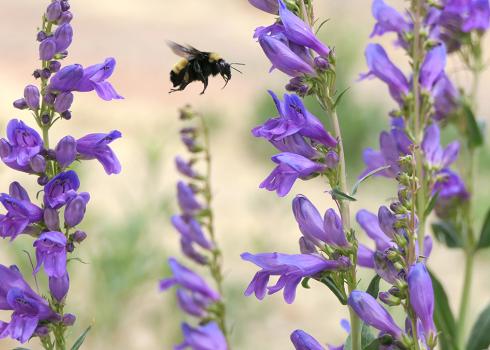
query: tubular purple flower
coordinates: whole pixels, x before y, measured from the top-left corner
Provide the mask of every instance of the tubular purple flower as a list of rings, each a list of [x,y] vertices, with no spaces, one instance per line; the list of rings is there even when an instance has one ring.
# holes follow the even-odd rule
[[[28,107],[32,110],[38,110],[40,105],[40,95],[39,91],[37,87],[33,85],[27,85],[24,90],[24,98],[26,102]]]
[[[49,277],[49,287],[51,295],[59,302],[62,302],[69,290],[70,281],[68,272],[66,272],[63,276],[59,277]]]
[[[373,239],[376,245],[377,250],[383,251],[393,246],[394,243],[391,240],[381,229],[379,224],[378,217],[374,214],[366,210],[362,209],[356,215],[356,219],[359,224],[371,239]]]
[[[304,75],[315,75],[315,72],[311,65],[306,62],[294,52],[282,41],[274,37],[266,35],[259,36],[259,42],[265,54],[271,62],[273,66],[272,69],[276,68],[286,74],[293,77]]]
[[[2,161],[10,167],[17,170],[29,172],[31,170],[29,164],[31,159],[40,152],[43,147],[43,142],[39,134],[33,129],[24,124],[21,120],[13,119],[9,121],[7,128],[7,135],[8,141],[4,140],[2,143]]]
[[[309,47],[322,56],[327,57],[331,50],[326,46],[316,37],[311,28],[307,24],[288,9],[282,0],[279,0],[279,15],[284,28],[284,33],[288,39],[298,45]]]
[[[325,212],[324,219],[324,230],[326,235],[327,243],[335,246],[342,247],[347,247],[349,244],[346,238],[343,227],[341,218],[339,216],[333,209],[329,209]]]
[[[323,271],[347,269],[350,265],[350,260],[344,257],[337,260],[327,260],[322,257],[316,255],[302,254],[291,254],[269,253],[256,254],[244,253],[241,256],[243,260],[249,261],[260,267],[260,271],[256,273],[244,294],[249,297],[253,292],[260,301],[265,297],[266,289],[268,289],[268,294],[273,294],[284,288],[284,299],[289,305],[295,300],[296,288],[303,278],[313,276]],[[277,274],[280,278],[274,286],[267,287],[269,277]]]
[[[420,81],[421,87],[425,89],[430,91],[433,87],[438,78],[443,74],[446,63],[446,49],[445,45],[441,43],[430,50],[426,55],[420,69]]]
[[[369,44],[365,51],[366,60],[370,71],[362,77],[375,76],[387,84],[391,95],[398,103],[402,104],[404,98],[410,90],[409,84],[404,74],[391,62],[382,46],[378,44]]]
[[[374,251],[362,244],[359,244],[357,254],[357,259],[358,265],[364,267],[369,268],[373,268],[374,270]]]
[[[221,300],[219,293],[209,287],[207,283],[198,275],[184,266],[179,263],[173,258],[169,258],[168,262],[173,275],[173,277],[161,280],[160,283],[160,290],[162,291],[166,290],[175,285],[178,285],[192,292],[199,293],[203,296],[215,301]]]
[[[274,0],[248,0],[251,5],[263,11],[273,14],[278,14],[279,8],[279,6],[278,1]]]
[[[432,89],[432,93],[434,100],[434,108],[435,110],[434,119],[438,121],[442,120],[449,116],[457,110],[459,103],[460,99],[460,95],[458,91],[447,76],[443,72]]]
[[[395,228],[395,224],[397,220],[396,216],[385,206],[381,206],[378,211],[378,218],[379,226],[384,233],[389,237],[393,239],[396,232]]]
[[[113,174],[117,174],[121,172],[121,165],[116,155],[108,145],[122,136],[121,132],[114,130],[106,134],[104,133],[97,133],[89,134],[77,140],[77,149],[82,159],[97,159],[103,166],[105,171],[108,175]]]
[[[44,264],[44,269],[48,277],[53,277],[62,278],[66,273],[66,263],[67,255],[66,248],[67,238],[60,232],[52,231],[43,233],[34,243],[33,245],[36,249],[37,264],[34,273],[38,273],[42,265]]]
[[[48,302],[33,291],[23,278],[16,266],[7,267],[0,264],[0,279],[2,282],[0,286],[0,310],[13,310],[10,323],[0,322],[0,339],[10,337],[22,343],[27,342],[34,333],[37,327],[41,321],[54,320],[57,316],[49,306]]]
[[[485,31],[489,28],[490,24],[490,5],[488,0],[469,0],[470,8],[469,13],[464,22],[461,29],[465,32],[469,32],[473,30]]]
[[[196,172],[192,167],[192,166],[191,162],[188,162],[178,155],[175,159],[175,164],[178,171],[183,175],[187,176],[191,178],[197,178],[198,176]]]
[[[77,144],[75,139],[71,136],[66,136],[60,140],[55,149],[56,155],[56,159],[61,168],[64,169],[71,165],[75,161],[77,153]]]
[[[417,263],[411,267],[407,277],[409,291],[410,303],[421,322],[427,342],[431,339],[435,339],[437,332],[433,319],[434,307],[434,295],[431,277],[430,276],[424,263]]]
[[[432,167],[439,169],[448,167],[456,160],[458,155],[460,146],[458,141],[453,142],[443,149],[440,145],[440,130],[436,123],[433,123],[427,127],[424,132],[424,136],[421,147],[425,157],[426,162]]]
[[[397,270],[392,262],[389,260],[384,252],[376,251],[373,256],[374,260],[374,268],[377,274],[383,279],[389,283],[393,285],[397,285],[397,284],[400,279],[400,271]]]
[[[79,189],[80,183],[77,175],[74,171],[70,170],[69,171],[63,172],[57,175],[48,182],[44,188],[44,201],[47,206],[54,209],[58,209],[64,205],[68,200],[72,198],[74,193]]]
[[[348,299],[348,304],[356,313],[363,322],[379,330],[387,333],[391,335],[396,339],[400,339],[402,335],[402,330],[398,327],[389,313],[369,294],[355,289],[350,295]]]
[[[317,172],[321,172],[325,169],[325,165],[312,161],[300,155],[285,152],[272,157],[272,160],[278,165],[266,179],[260,184],[260,188],[264,188],[270,191],[276,191],[279,196],[282,197],[288,194],[297,178],[305,178]]]
[[[293,199],[292,206],[293,212],[301,232],[310,241],[318,245],[320,245],[319,241],[327,242],[327,238],[323,226],[323,220],[320,214],[314,205],[304,195],[298,195]]]
[[[63,92],[56,96],[54,103],[55,112],[62,113],[68,110],[71,106],[73,102],[74,98],[74,97],[73,93],[69,92]]]
[[[54,22],[58,20],[61,15],[62,11],[61,5],[59,1],[54,1],[47,7],[46,14],[46,19],[51,22]]]
[[[26,190],[21,186],[19,182],[15,181],[9,185],[9,192],[10,196],[18,200],[30,202],[30,199],[28,194]]]
[[[38,154],[39,155],[36,155],[32,158],[31,159],[29,163],[32,170],[32,172],[40,174],[44,173],[46,169],[46,161],[44,157]]]
[[[32,224],[38,222],[42,219],[42,209],[30,202],[29,198],[15,198],[4,193],[0,195],[0,201],[7,211],[7,215],[0,215],[0,237],[4,238],[9,237],[13,240],[27,229],[29,224]],[[18,186],[14,185],[11,190]]]
[[[227,350],[228,348],[225,337],[217,324],[213,321],[200,326],[196,328],[192,327],[185,323],[181,325],[184,336],[184,342],[174,347],[174,350],[184,350],[190,348],[193,350]]]
[[[182,310],[189,314],[193,316],[203,318],[206,314],[206,308],[210,305],[211,301],[207,299],[200,294],[187,291],[183,289],[178,289],[176,295],[177,293],[177,300],[179,305]]]
[[[469,194],[467,190],[463,180],[456,173],[449,169],[443,169],[436,174],[436,181],[432,189],[433,194],[438,193],[438,198],[435,206],[441,206],[448,205],[453,200],[462,200],[466,200],[469,198]]]
[[[307,333],[301,330],[296,330],[291,334],[290,338],[296,350],[324,350],[326,349],[322,346],[321,346],[319,342],[310,335]]]
[[[182,181],[178,181],[177,186],[177,193],[178,203],[183,213],[191,215],[196,213],[203,209],[203,206],[197,200],[194,193],[193,189],[189,185]]]
[[[52,231],[59,231],[60,229],[60,224],[59,215],[57,211],[57,210],[49,208],[45,208],[43,212],[43,216],[44,222],[49,230]]]
[[[171,219],[172,224],[177,231],[185,238],[189,241],[194,242],[203,248],[209,250],[213,248],[212,243],[206,238],[204,233],[200,225],[196,219],[187,215],[174,215]]]
[[[389,6],[382,0],[374,0],[372,4],[372,12],[373,16],[377,21],[370,36],[371,37],[378,35],[382,35],[388,32],[394,32],[401,36],[405,33],[410,31],[411,28],[409,23],[405,19],[399,12],[390,6]]]
[[[56,52],[58,53],[64,51],[71,45],[73,36],[73,30],[70,24],[66,23],[61,25],[56,29],[56,30],[54,34],[54,40],[56,44]]]
[[[56,52],[56,43],[54,39],[55,38],[49,37],[42,41],[39,46],[39,58],[44,61],[46,61],[50,60],[55,56]]]
[[[65,224],[68,227],[74,227],[80,223],[83,219],[85,214],[87,204],[90,198],[89,194],[85,192],[86,193],[81,193],[77,195],[73,198],[68,201],[65,210],[64,214]]]
[[[200,253],[195,249],[193,243],[195,242],[188,238],[183,236],[180,240],[181,249],[184,255],[196,263],[200,265],[204,265],[208,264],[209,260],[208,257]]]

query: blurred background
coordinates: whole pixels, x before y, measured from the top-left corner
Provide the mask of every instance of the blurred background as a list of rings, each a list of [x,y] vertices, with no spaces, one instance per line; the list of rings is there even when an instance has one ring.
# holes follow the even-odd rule
[[[324,343],[339,344],[346,338],[339,321],[349,315],[325,286],[316,286],[310,290],[299,288],[295,304],[286,306],[280,293],[261,301],[243,297],[243,292],[256,270],[253,265],[240,261],[240,253],[273,251],[295,253],[300,234],[291,211],[291,200],[297,192],[307,195],[322,211],[333,205],[324,192],[325,184],[318,180],[297,184],[287,198],[279,199],[272,193],[257,188],[273,167],[268,157],[275,151],[265,141],[252,138],[250,129],[276,113],[266,89],[282,94],[286,77],[278,72],[268,73],[270,65],[252,38],[254,27],[271,24],[274,18],[251,7],[246,0],[147,0],[143,2],[128,0],[71,0],[75,36],[66,63],[95,64],[112,55],[117,59],[117,67],[111,81],[124,100],[105,103],[93,93],[77,94],[73,109],[73,120],[58,122],[52,130],[53,141],[69,133],[77,138],[91,132],[122,131],[124,137],[112,144],[123,165],[123,173],[107,177],[97,162],[85,162],[80,168],[83,190],[92,194],[83,228],[90,236],[76,255],[80,261],[70,262],[72,285],[66,311],[76,313],[78,319],[71,335],[72,342],[90,324],[93,328],[86,341],[85,349],[169,349],[180,340],[180,323],[184,318],[176,309],[174,292],[162,294],[157,291],[158,280],[167,275],[166,258],[178,255],[178,237],[169,224],[169,216],[176,211],[175,184],[178,178],[173,163],[174,155],[185,152],[178,140],[178,108],[189,102],[211,122],[216,217],[218,237],[224,251],[226,295],[229,303],[229,319],[235,349],[290,349],[289,334],[300,327]],[[378,133],[388,127],[387,114],[393,105],[383,84],[376,80],[357,82],[358,74],[366,70],[363,51],[374,22],[370,15],[370,0],[317,1],[316,15],[322,19],[331,18],[319,35],[330,45],[335,47],[338,57],[339,89],[350,88],[340,108],[351,185],[362,169],[361,150],[368,146],[378,148]],[[47,0],[1,0],[0,44],[0,128],[2,137],[9,118],[18,117],[35,126],[28,113],[15,110],[11,102],[20,97],[25,85],[34,82],[31,74],[38,64],[35,37]],[[188,43],[202,50],[219,52],[230,62],[244,62],[243,75],[236,74],[224,91],[220,78],[212,79],[206,94],[200,97],[201,83],[192,84],[183,92],[169,95],[168,73],[177,59],[165,44],[166,40]],[[436,244],[430,263],[446,287],[453,308],[457,307],[462,281],[463,255]],[[489,253],[478,255],[472,296],[471,323],[490,298]],[[361,188],[353,209],[367,208],[374,210],[393,196],[395,184],[385,179],[373,179]],[[479,227],[489,202],[490,154],[487,145],[481,153],[476,197],[478,213],[475,224]],[[0,262],[6,265],[16,262],[28,277],[30,269],[28,259],[21,249],[30,249],[31,239],[21,237],[11,244],[7,241],[0,242]],[[2,166],[0,171],[1,191],[6,191],[10,182],[16,178],[35,195],[36,179]],[[488,93],[490,74],[488,70],[482,78],[479,100],[480,114],[489,121],[490,100]],[[468,82],[468,76],[451,60],[449,71],[459,83]],[[407,61],[400,50],[390,49],[390,56],[399,62]],[[361,271],[361,285],[366,286],[371,277],[370,271]],[[0,349],[11,349],[17,344],[1,339]],[[389,1],[402,10],[403,0]],[[29,347],[36,350],[40,345],[32,343]],[[390,45],[393,38],[383,38]],[[311,108],[324,118],[319,109]]]

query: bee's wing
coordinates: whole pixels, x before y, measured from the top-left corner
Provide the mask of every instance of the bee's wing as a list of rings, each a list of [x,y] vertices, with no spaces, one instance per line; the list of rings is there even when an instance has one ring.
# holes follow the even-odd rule
[[[191,46],[184,46],[176,43],[172,41],[168,41],[167,44],[176,55],[180,56],[189,60],[196,57],[197,56],[202,53],[200,51]]]

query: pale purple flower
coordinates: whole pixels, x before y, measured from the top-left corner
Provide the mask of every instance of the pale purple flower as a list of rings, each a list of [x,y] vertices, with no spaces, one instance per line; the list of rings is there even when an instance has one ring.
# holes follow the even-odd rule
[[[58,277],[53,276],[49,277],[49,289],[51,294],[58,302],[62,302],[63,300],[66,296],[69,290],[70,281],[68,272],[65,272],[64,276]]]
[[[63,169],[71,165],[75,161],[77,153],[77,147],[76,140],[71,136],[64,136],[58,143],[55,149],[56,155],[56,159],[61,168]]]
[[[424,154],[426,162],[432,167],[439,169],[449,167],[457,158],[460,146],[458,141],[455,141],[449,144],[446,148],[442,148],[440,144],[440,130],[436,123],[433,123],[425,129],[424,136],[422,143],[422,150]]]
[[[433,87],[438,78],[443,74],[446,63],[446,49],[445,45],[441,43],[430,50],[426,55],[420,69],[420,81],[421,87],[429,91],[432,90]]]
[[[192,163],[185,160],[182,157],[178,156],[175,159],[175,164],[178,171],[183,175],[187,176],[191,178],[197,178],[199,177],[195,170],[192,167]]]
[[[369,268],[373,268],[374,270],[374,251],[362,244],[359,244],[357,254],[357,261],[358,265],[364,267]]]
[[[177,197],[179,206],[184,214],[192,215],[203,209],[203,206],[199,203],[191,186],[186,183],[182,181],[178,181],[177,186]]]
[[[39,90],[36,86],[32,85],[27,85],[24,90],[24,101],[25,99],[27,105],[30,109],[35,110],[39,109],[40,105],[40,95]]]
[[[67,239],[65,235],[60,232],[52,231],[43,233],[34,243],[33,245],[36,249],[37,264],[34,273],[37,273],[40,269],[43,264],[47,277],[54,277],[58,278],[63,277],[66,273],[66,264],[67,254],[66,249]]]
[[[87,204],[91,196],[86,192],[84,192],[79,194],[68,200],[66,206],[64,214],[65,224],[68,227],[74,227],[80,223],[83,219],[85,214]]]
[[[401,36],[411,30],[411,26],[404,17],[404,16],[392,7],[387,5],[383,0],[374,0],[372,4],[372,13],[377,22],[376,23],[371,34],[371,37],[378,35],[382,35],[388,32],[394,32]]]
[[[195,293],[188,291],[184,289],[178,289],[176,295],[177,293],[177,300],[179,305],[182,310],[189,314],[193,316],[199,317],[203,317],[207,313],[206,308],[211,304],[211,300],[205,297],[199,293]]]
[[[203,248],[210,250],[213,246],[211,242],[206,238],[201,226],[196,219],[190,216],[182,215],[174,215],[171,219],[172,224],[174,227],[182,236],[186,241],[193,242],[197,244]]]
[[[435,113],[433,116],[434,119],[438,121],[446,118],[456,111],[459,106],[460,96],[459,92],[447,76],[443,72],[435,84],[432,90],[432,94],[434,99],[434,105]]]
[[[174,347],[174,350],[184,350],[189,348],[193,350],[227,350],[228,348],[225,337],[219,327],[215,322],[210,322],[195,328],[194,328],[185,323],[182,325],[182,329],[184,336],[184,342]]]

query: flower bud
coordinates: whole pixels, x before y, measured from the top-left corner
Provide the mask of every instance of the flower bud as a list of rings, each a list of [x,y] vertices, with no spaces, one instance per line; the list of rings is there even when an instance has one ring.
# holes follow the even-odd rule
[[[62,13],[60,19],[58,21],[59,25],[60,24],[70,23],[71,22],[73,18],[73,14],[69,11],[66,11]]]
[[[56,98],[54,104],[55,111],[59,113],[62,113],[68,110],[71,106],[73,102],[74,97],[73,93],[69,92],[61,92]]]
[[[41,121],[43,125],[45,125],[49,124],[51,119],[49,115],[50,114],[43,114],[41,117]]]
[[[49,230],[52,231],[58,231],[60,230],[60,226],[59,215],[56,209],[49,208],[45,208],[43,214],[44,218],[44,222]]]
[[[46,93],[44,96],[44,102],[48,104],[49,105],[53,105],[54,102],[56,98],[56,95],[52,93]]]
[[[38,42],[41,42],[47,38],[47,36],[45,32],[43,31],[39,31],[37,34],[36,38]]]
[[[39,91],[37,87],[33,85],[27,85],[24,90],[24,98],[28,107],[33,110],[35,110],[39,109],[40,103],[40,95]]]
[[[44,157],[38,154],[39,155],[34,156],[30,161],[30,165],[34,173],[39,173],[37,174],[44,173],[46,169],[46,161]]]
[[[59,71],[61,67],[61,63],[59,61],[53,60],[54,61],[50,61],[49,66],[50,71],[53,73],[57,72]]]
[[[71,326],[75,323],[76,319],[76,316],[72,314],[68,313],[66,314],[64,314],[63,317],[62,321],[65,326]]]
[[[341,247],[345,247],[349,245],[344,232],[341,218],[338,215],[333,209],[329,209],[325,212],[324,219],[324,230],[328,238],[327,243],[337,246]]]
[[[66,251],[69,253],[73,252],[75,249],[75,247],[73,243],[72,242],[68,242],[70,243],[67,243],[66,247]]]
[[[23,109],[27,109],[28,107],[26,100],[23,98],[19,99],[18,99],[13,102],[13,106],[18,109],[23,110]]]
[[[73,235],[73,241],[79,243],[83,242],[86,239],[87,235],[84,231],[77,230]]]
[[[319,342],[310,335],[307,333],[301,330],[296,330],[291,334],[290,338],[296,350],[323,350],[324,348]]]
[[[46,337],[49,333],[50,331],[48,327],[46,326],[38,326],[35,330],[34,335],[41,338],[44,337]]]
[[[380,292],[378,296],[380,300],[384,303],[389,306],[395,306],[400,305],[401,301],[400,299],[395,296],[394,296],[387,292]]]
[[[385,206],[381,206],[378,211],[378,218],[380,227],[382,230],[388,237],[393,238],[396,233],[395,229],[395,225],[397,221],[397,219],[395,215]]]
[[[70,5],[68,0],[62,0],[61,3],[61,7],[64,12],[69,10],[70,9]]]
[[[58,1],[54,1],[47,7],[46,14],[46,19],[51,22],[53,22],[57,21],[60,16],[62,12],[62,8],[60,2]]]
[[[39,58],[44,61],[47,61],[52,59],[56,53],[56,44],[54,39],[52,38],[48,38],[46,39],[40,43],[39,50]]]
[[[76,140],[71,136],[66,136],[60,140],[56,147],[55,152],[56,159],[61,167],[63,169],[69,166],[76,158],[77,151],[76,150]]]
[[[10,155],[11,151],[11,147],[7,140],[3,139],[0,139],[0,157],[3,158],[7,157]]]
[[[279,6],[278,1],[274,0],[249,0],[249,3],[253,6],[261,10],[275,15],[278,14]]]
[[[299,245],[300,251],[302,254],[313,254],[317,253],[317,250],[315,244],[310,240],[303,236],[304,237],[300,237],[299,241]]]
[[[47,68],[45,68],[41,70],[41,78],[45,79],[49,79],[51,75],[51,71]]]
[[[336,168],[339,162],[339,157],[336,151],[330,151],[326,154],[325,158],[326,164],[329,169],[333,169]]]
[[[70,110],[66,111],[62,113],[61,112],[61,117],[66,120],[70,120],[72,117],[72,115],[70,111],[68,111]]]
[[[57,278],[59,277],[49,277],[49,287],[51,295],[59,302],[61,302],[64,298],[68,292],[69,288],[69,282],[70,284],[68,272],[63,277]]]
[[[321,57],[316,57],[314,60],[315,67],[319,70],[321,71],[325,71],[329,66],[329,64],[327,60]]]
[[[78,195],[74,198],[67,204],[64,215],[65,221],[65,225],[69,227],[73,227],[77,225],[82,221],[85,214],[86,208],[86,203],[89,201],[81,195]]]
[[[37,79],[41,77],[41,70],[38,69],[34,71],[33,74],[32,74],[35,79]]]
[[[37,180],[37,182],[40,186],[44,186],[49,182],[49,178],[45,175],[40,176]]]
[[[56,45],[56,52],[61,52],[65,50],[69,47],[72,42],[73,34],[73,30],[70,24],[66,23],[67,24],[63,24],[57,28],[54,34],[54,38]]]

